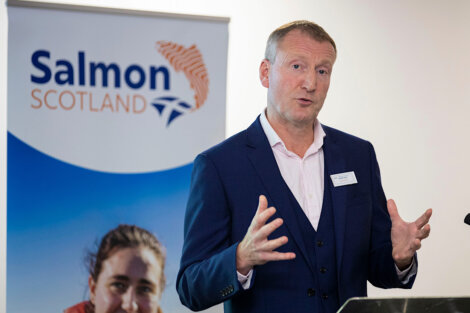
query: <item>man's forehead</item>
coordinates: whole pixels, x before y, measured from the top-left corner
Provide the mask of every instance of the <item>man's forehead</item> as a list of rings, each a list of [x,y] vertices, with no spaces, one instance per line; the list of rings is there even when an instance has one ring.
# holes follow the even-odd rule
[[[301,57],[303,56],[308,58],[315,54],[320,57],[326,61],[330,61],[330,63],[334,63],[336,58],[336,54],[335,50],[333,46],[329,41],[325,40],[319,40],[314,38],[309,34],[305,32],[301,32],[300,30],[294,30],[285,35],[278,44],[276,51],[276,54],[282,54],[284,60],[288,55],[294,57],[296,56]],[[297,33],[293,32],[297,31]]]
[[[278,42],[281,43],[286,39],[292,38],[295,37],[299,37],[307,39],[313,40],[319,43],[325,42],[329,42],[327,39],[316,36],[309,32],[305,30],[299,29],[293,29],[285,34]]]

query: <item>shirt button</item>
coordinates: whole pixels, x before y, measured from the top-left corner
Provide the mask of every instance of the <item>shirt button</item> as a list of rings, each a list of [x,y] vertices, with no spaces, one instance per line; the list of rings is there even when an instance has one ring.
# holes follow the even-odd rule
[[[324,293],[323,295],[322,293],[322,299],[326,300],[327,298],[328,300],[328,295]]]
[[[320,270],[321,273],[323,274],[327,272],[327,269],[325,267],[321,267]]]
[[[318,247],[322,247],[324,245],[323,241],[319,240],[318,242],[317,240],[317,245]]]
[[[310,297],[316,296],[315,295],[315,290],[311,288],[310,287],[307,291],[307,295]]]

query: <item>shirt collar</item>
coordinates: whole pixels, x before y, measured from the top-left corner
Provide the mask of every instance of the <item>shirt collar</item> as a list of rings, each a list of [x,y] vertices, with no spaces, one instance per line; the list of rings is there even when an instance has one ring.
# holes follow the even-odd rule
[[[260,115],[260,122],[264,132],[268,140],[271,147],[273,148],[277,145],[281,145],[287,151],[284,143],[272,127],[267,119],[266,114],[266,108]],[[318,119],[316,119],[314,123],[314,141],[310,147],[309,147],[305,156],[315,153],[321,149],[323,145],[323,139],[326,135]]]

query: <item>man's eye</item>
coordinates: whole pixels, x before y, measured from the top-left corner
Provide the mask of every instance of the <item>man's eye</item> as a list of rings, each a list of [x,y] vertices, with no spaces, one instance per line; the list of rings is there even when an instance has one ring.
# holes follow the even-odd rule
[[[299,69],[300,67],[300,65],[299,64],[295,64],[291,67],[293,67],[293,69]]]
[[[323,75],[327,75],[328,73],[328,71],[324,69],[320,69],[319,72],[319,74]]]

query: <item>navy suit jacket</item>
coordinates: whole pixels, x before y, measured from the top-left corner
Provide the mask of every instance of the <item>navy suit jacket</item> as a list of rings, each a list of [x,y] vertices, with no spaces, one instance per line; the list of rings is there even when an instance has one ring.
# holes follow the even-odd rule
[[[312,312],[312,298],[307,290],[313,286],[316,273],[303,247],[309,239],[301,236],[290,198],[290,191],[280,173],[272,151],[258,118],[250,127],[197,156],[194,163],[190,192],[185,219],[183,252],[177,280],[177,289],[183,304],[196,312],[224,301],[225,312],[262,313]],[[367,279],[375,286],[386,288],[397,287],[412,288],[414,276],[405,286],[399,281],[393,260],[390,234],[391,222],[386,206],[386,199],[381,185],[380,174],[374,150],[371,143],[323,125],[326,134],[323,147],[325,166],[325,190],[331,192],[334,220],[338,292],[340,305],[352,296],[367,296]],[[285,221],[269,238],[273,239],[285,235],[290,241],[276,250],[296,253],[296,258],[288,261],[269,262],[255,268],[251,286],[248,290],[243,290],[237,279],[236,266],[236,247],[245,235],[257,208],[260,194],[267,196],[269,206],[276,206],[277,212],[273,218],[280,217]],[[329,175],[354,171],[358,184],[337,187],[333,186]]]

